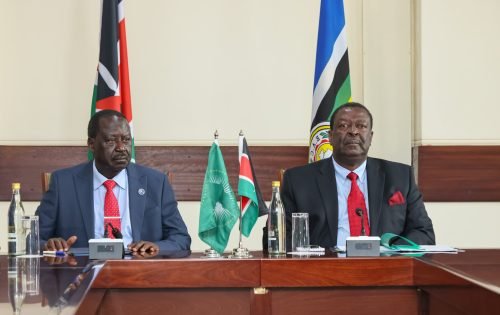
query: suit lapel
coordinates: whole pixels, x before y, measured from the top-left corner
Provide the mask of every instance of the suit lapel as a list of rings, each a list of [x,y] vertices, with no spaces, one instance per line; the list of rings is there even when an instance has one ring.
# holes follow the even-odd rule
[[[93,163],[89,161],[82,171],[73,175],[76,194],[78,199],[79,208],[80,212],[88,239],[94,238],[94,217],[93,194]]]
[[[381,207],[383,198],[383,194],[385,181],[385,175],[381,170],[379,161],[368,157],[367,164],[368,187],[369,203],[370,229],[372,235],[380,235],[379,227],[379,223],[381,214]]]
[[[147,176],[139,174],[134,164],[130,163],[127,169],[128,182],[129,192],[129,207],[133,241],[136,242],[141,240],[141,232],[143,221],[145,208],[146,204],[147,188]]]
[[[321,175],[317,177],[318,187],[321,195],[321,199],[324,203],[323,205],[326,212],[326,216],[333,244],[337,244],[338,220],[338,205],[337,190],[334,170],[333,165],[331,158],[327,158],[318,163],[318,171]]]

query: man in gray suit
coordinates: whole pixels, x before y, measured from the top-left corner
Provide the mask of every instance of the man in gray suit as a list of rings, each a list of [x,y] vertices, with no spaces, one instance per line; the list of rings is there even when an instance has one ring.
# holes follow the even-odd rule
[[[134,252],[156,252],[160,250],[189,250],[191,241],[185,224],[178,210],[174,193],[164,173],[130,162],[132,138],[130,128],[126,119],[121,113],[111,110],[103,110],[95,114],[88,123],[88,146],[94,157],[93,161],[54,172],[51,177],[49,188],[36,212],[39,216],[41,241],[45,250],[68,250],[71,246],[80,247],[88,247],[88,240],[94,238],[102,238],[107,230],[111,229],[119,230],[118,237],[123,237],[124,245]],[[105,209],[111,209],[115,215],[105,214]],[[107,187],[107,182],[112,182],[111,187]]]
[[[293,212],[309,212],[310,243],[324,247],[345,246],[346,238],[351,235],[360,235],[360,228],[368,230],[370,235],[379,236],[388,232],[403,236],[419,244],[436,244],[432,222],[428,216],[419,190],[415,182],[413,172],[410,166],[394,162],[368,157],[368,151],[371,144],[373,119],[368,109],[360,103],[346,103],[335,110],[331,118],[330,125],[329,139],[334,148],[333,157],[303,166],[290,169],[285,172],[283,180],[282,199],[286,210],[287,248],[291,249],[291,218]],[[351,210],[351,200],[356,198],[351,193],[351,188],[356,191],[362,206],[356,206]],[[364,224],[359,223],[364,219]]]

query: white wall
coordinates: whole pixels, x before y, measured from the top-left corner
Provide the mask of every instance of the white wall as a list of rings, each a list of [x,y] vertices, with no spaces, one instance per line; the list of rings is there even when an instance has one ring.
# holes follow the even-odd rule
[[[496,0],[469,1],[465,0],[417,0],[415,4],[415,111],[414,120],[415,132],[414,143],[426,145],[500,145],[500,125],[498,119],[500,112],[498,97],[498,82],[500,82],[500,39],[500,20],[497,15],[500,10],[500,2]],[[482,203],[427,203],[426,206],[434,223],[438,242],[464,247],[500,247],[500,232],[496,225],[500,218],[500,202],[484,202]]]
[[[498,16],[500,9],[500,0],[480,0],[476,1],[460,0],[419,0],[416,6],[418,24],[416,28],[417,56],[416,68],[419,79],[417,83],[417,107],[419,111],[416,123],[415,142],[432,145],[447,144],[500,144],[500,125],[498,121],[499,107],[498,88],[500,80],[500,36],[500,20]]]
[[[235,145],[239,129],[244,130],[251,145],[307,145],[309,130],[319,5],[319,0],[192,1],[174,0],[127,0],[125,4],[135,130],[137,145],[210,145],[214,129],[219,129],[222,144]],[[493,119],[499,111],[495,103],[495,84],[500,64],[494,57],[498,55],[499,20],[495,16],[499,5],[496,0],[474,2],[445,0],[345,0],[353,98],[366,104],[374,113],[374,140],[370,155],[410,163],[412,139],[418,144],[493,143],[499,143],[499,130]],[[83,146],[98,53],[99,1],[16,1],[0,0],[0,144],[37,145],[75,144]],[[468,247],[500,246],[500,238],[487,238],[479,224],[479,214],[499,220],[498,203],[433,203],[426,205],[434,222],[439,242]],[[199,204],[195,202],[181,202],[180,208],[193,239],[193,249],[200,250],[206,247],[197,237]],[[261,231],[257,227],[246,244],[250,249],[259,249]],[[0,247],[6,243],[5,227],[0,223]],[[228,248],[237,246],[236,228]],[[33,212],[37,203],[25,203],[28,212]],[[472,105],[475,100],[483,101],[481,107]],[[1,202],[0,208],[7,210],[7,203]]]
[[[219,129],[221,144],[235,144],[239,130],[244,130],[251,144],[280,144],[307,145],[310,122],[313,78],[319,8],[319,1],[291,1],[279,0],[237,1],[227,0],[205,1],[137,1],[127,0],[125,9],[135,129],[138,144],[210,144],[214,129]],[[5,47],[0,53],[0,91],[3,100],[0,121],[0,144],[81,144],[85,142],[85,132],[98,54],[99,1],[70,1],[58,0],[25,2],[0,0],[0,38]],[[391,61],[400,59],[398,47],[382,64],[379,60],[380,53],[371,45],[364,46],[367,31],[381,19],[379,15],[392,6],[408,7],[408,1],[384,1],[384,6],[377,6],[364,13],[362,0],[348,0],[346,6],[353,98],[364,102],[364,93],[374,89],[366,83],[373,79],[381,80],[376,70],[364,71],[363,67],[377,64],[393,66]],[[399,46],[409,46],[405,41],[401,44],[390,35],[397,32],[403,17],[387,25],[394,28],[384,40],[387,51]],[[400,149],[382,155],[394,159],[410,161],[408,153],[400,155]],[[384,139],[385,125],[378,124],[374,147],[377,151],[377,138]],[[12,117],[22,117],[22,123],[30,128],[14,128]],[[375,111],[385,103],[381,99],[371,104],[367,98],[367,105]],[[409,79],[407,71],[399,76]],[[246,120],[240,116],[244,109]],[[397,99],[388,103],[397,104]],[[399,81],[397,75],[392,82]],[[407,19],[410,12],[404,12]],[[409,139],[404,138],[407,147]]]

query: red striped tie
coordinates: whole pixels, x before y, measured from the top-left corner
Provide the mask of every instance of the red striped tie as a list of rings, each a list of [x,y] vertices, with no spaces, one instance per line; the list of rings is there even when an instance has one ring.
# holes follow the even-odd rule
[[[112,180],[108,180],[103,183],[107,191],[105,195],[104,206],[104,221],[105,229],[109,233],[107,233],[109,238],[115,238],[112,233],[112,229],[109,223],[116,229],[121,230],[121,222],[118,202],[116,197],[113,192],[113,188],[116,186],[116,182]]]
[[[361,216],[356,213],[357,209],[361,209],[364,225],[365,235],[370,236],[370,229],[369,225],[366,205],[363,193],[362,193],[357,184],[357,180],[358,176],[356,173],[352,172],[346,176],[351,180],[351,189],[348,198],[348,211],[350,230],[350,236],[360,236],[362,227],[361,224]]]

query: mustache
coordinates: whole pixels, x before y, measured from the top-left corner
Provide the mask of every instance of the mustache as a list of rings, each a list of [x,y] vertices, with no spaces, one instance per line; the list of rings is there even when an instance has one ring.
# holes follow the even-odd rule
[[[115,159],[125,159],[130,157],[130,155],[127,151],[127,153],[122,153],[113,155],[112,158]]]
[[[359,138],[347,138],[342,142],[345,144],[363,144],[365,141],[363,139]]]

